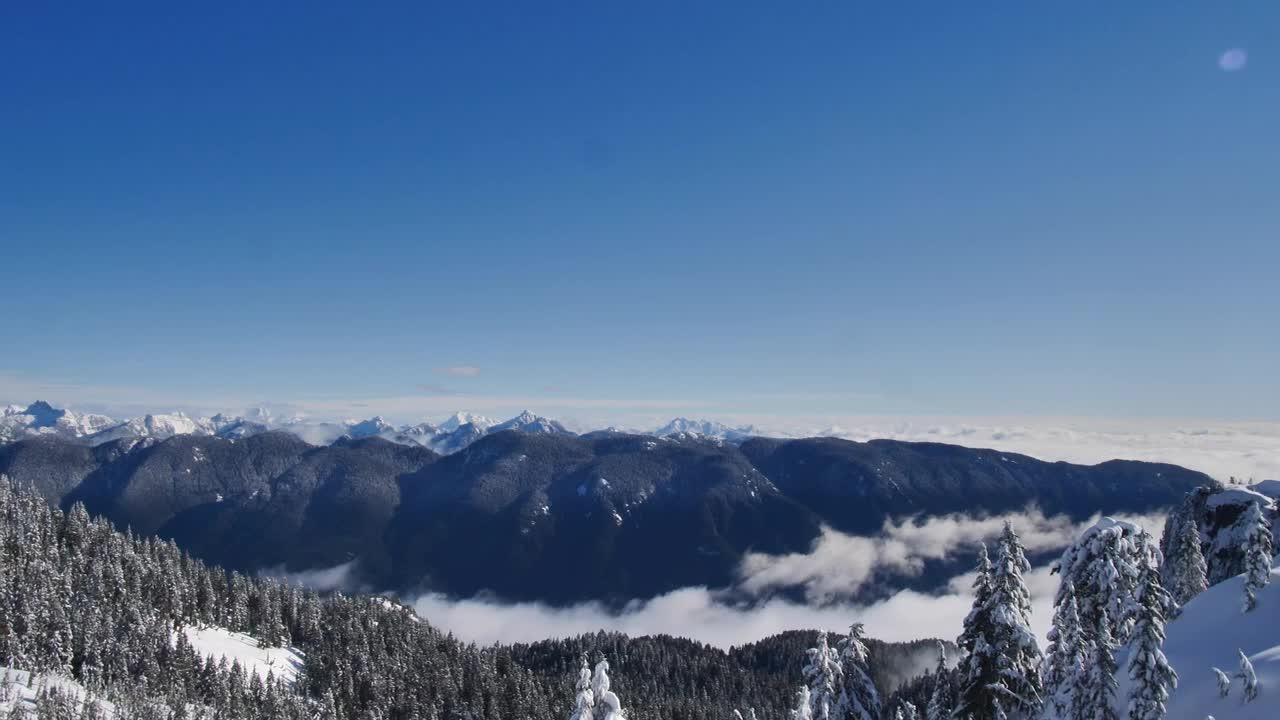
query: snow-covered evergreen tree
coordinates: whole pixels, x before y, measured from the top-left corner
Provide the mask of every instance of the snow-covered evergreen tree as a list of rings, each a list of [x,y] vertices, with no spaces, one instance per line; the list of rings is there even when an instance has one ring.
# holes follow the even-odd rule
[[[807,686],[802,686],[797,693],[795,708],[790,713],[791,720],[813,720],[812,704],[810,691]]]
[[[979,716],[990,709],[986,687],[998,679],[994,658],[985,636],[992,632],[990,605],[992,568],[986,547],[984,543],[980,548],[973,587],[974,601],[971,609],[964,620],[962,633],[956,641],[962,654],[959,666],[959,688],[953,713],[956,718],[965,718],[972,715]]]
[[[838,711],[840,707],[844,679],[840,659],[836,649],[829,646],[826,633],[820,633],[817,646],[808,650],[808,662],[802,670],[808,685],[812,716],[816,720],[839,720]]]
[[[934,674],[935,684],[926,709],[926,720],[945,720],[951,716],[952,705],[951,698],[951,674],[947,666],[946,649],[945,645],[939,640],[938,645],[938,662]]]
[[[608,675],[609,665],[607,660],[603,659],[597,663],[591,682],[591,689],[594,700],[593,714],[601,720],[623,720],[624,716],[619,698],[611,689],[611,682]]]
[[[1258,696],[1258,682],[1256,674],[1251,662],[1241,649],[1239,652],[1239,670],[1237,675],[1242,681],[1245,702],[1251,702]]]
[[[904,720],[920,720],[920,715],[918,710],[914,704],[908,701],[903,701],[899,708],[899,712]]]
[[[575,688],[575,706],[569,720],[593,720],[594,698],[592,687],[592,673],[586,657],[584,656],[581,661],[578,679]]]
[[[879,694],[871,677],[867,662],[867,649],[863,640],[863,626],[859,623],[851,626],[849,634],[838,642],[838,655],[841,683],[836,709],[836,717],[840,720],[877,720],[881,715],[881,702]]]
[[[1111,624],[1105,610],[1099,612],[1090,654],[1086,666],[1078,676],[1071,695],[1071,717],[1075,720],[1119,720],[1114,708],[1117,666],[1111,634]]]
[[[1217,667],[1210,668],[1215,675],[1217,683],[1220,697],[1224,698],[1229,696],[1232,681],[1232,677]]]
[[[1131,683],[1128,710],[1128,720],[1161,720],[1166,715],[1166,705],[1171,690],[1177,687],[1178,677],[1164,655],[1165,625],[1164,611],[1171,604],[1154,568],[1144,571],[1144,579],[1138,590],[1134,632],[1130,645],[1128,672]]]
[[[1113,643],[1120,645],[1127,643],[1132,632],[1136,592],[1145,570],[1160,567],[1160,553],[1158,545],[1148,532],[1134,524],[1103,517],[1065,551],[1058,565],[1063,581],[1055,598],[1055,606],[1063,601],[1068,580],[1076,597],[1081,631],[1086,641],[1092,642],[1094,631],[1099,625],[1098,616],[1103,610],[1107,614]]]
[[[1042,658],[1034,633],[1030,629],[1031,603],[1023,576],[1030,568],[1021,542],[1010,524],[1006,523],[984,589],[987,597],[981,612],[977,613],[975,625],[981,624],[981,644],[975,642],[964,669],[963,684],[957,713],[993,717],[997,698],[1008,711],[1018,716],[1033,716],[1040,711],[1042,687],[1040,677]],[[975,612],[979,608],[975,598]]]
[[[1248,612],[1254,609],[1257,603],[1256,593],[1269,584],[1273,557],[1273,541],[1270,525],[1258,501],[1250,504],[1244,519],[1246,535],[1244,539],[1245,553],[1244,611]]]
[[[1162,570],[1164,583],[1170,594],[1174,603],[1173,616],[1180,612],[1180,608],[1208,587],[1207,576],[1207,566],[1201,547],[1200,533],[1194,516],[1187,514],[1173,528],[1175,534],[1167,544],[1169,548]]]
[[[1069,580],[1064,580],[1051,628],[1048,634],[1049,641],[1042,674],[1044,683],[1046,701],[1060,717],[1066,716],[1071,704],[1071,693],[1083,666],[1083,641],[1073,583]]]

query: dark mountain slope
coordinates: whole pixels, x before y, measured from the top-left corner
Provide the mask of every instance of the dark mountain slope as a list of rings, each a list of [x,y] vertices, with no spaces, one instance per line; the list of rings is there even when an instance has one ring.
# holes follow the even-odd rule
[[[874,534],[887,519],[917,514],[1004,512],[1039,504],[1047,513],[1140,512],[1171,507],[1208,477],[1174,466],[1118,461],[1088,467],[955,446],[878,441],[751,439],[741,446],[690,437],[667,439],[612,433],[577,436],[506,431],[486,436],[463,451],[442,458],[426,450],[368,437],[316,448],[280,432],[237,440],[185,435],[162,441],[117,441],[93,448],[41,438],[0,446],[0,471],[66,508],[77,500],[119,525],[170,538],[203,559],[244,571],[283,566],[291,571],[330,567],[358,558],[359,579],[380,588],[408,591],[430,589],[462,596],[490,590],[505,598],[566,602],[594,599],[625,601],[691,585],[728,586],[745,552],[805,552],[825,524],[851,533]],[[926,584],[958,568],[934,568],[917,582]]]
[[[471,592],[490,589],[505,597],[531,597],[556,602],[587,598],[627,599],[694,584],[723,585],[729,583],[745,549],[752,548],[773,552],[807,546],[817,534],[821,518],[782,495],[734,449],[710,443],[666,443],[636,436],[581,438],[501,433],[445,458],[404,481],[403,504],[387,535],[395,577],[430,577],[434,583]]]
[[[742,443],[740,451],[787,496],[822,513],[824,520],[843,532],[862,534],[877,532],[886,517],[898,517],[919,513],[931,515],[954,512],[993,513],[1016,511],[1035,503],[1048,514],[1067,514],[1080,520],[1096,512],[1137,512],[1169,507],[1208,476],[1173,465],[1114,460],[1090,467],[1062,462],[1049,463],[1014,453],[941,444],[874,440],[864,443],[825,438],[786,441],[755,438]]]

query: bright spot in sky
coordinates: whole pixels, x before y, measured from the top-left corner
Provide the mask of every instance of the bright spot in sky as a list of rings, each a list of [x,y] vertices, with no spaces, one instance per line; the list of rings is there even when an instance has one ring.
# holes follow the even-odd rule
[[[1247,63],[1247,53],[1244,49],[1236,48],[1224,52],[1220,57],[1218,63],[1220,68],[1224,71],[1230,72],[1237,71],[1244,69]]]

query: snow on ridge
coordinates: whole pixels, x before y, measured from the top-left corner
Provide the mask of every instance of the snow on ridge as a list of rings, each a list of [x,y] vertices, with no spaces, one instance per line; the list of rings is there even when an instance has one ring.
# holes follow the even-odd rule
[[[304,664],[304,657],[300,651],[291,647],[260,647],[258,640],[248,635],[213,626],[188,626],[183,629],[192,646],[200,656],[226,657],[228,665],[237,660],[247,672],[254,672],[265,680],[269,671],[278,680],[293,684]]]
[[[1166,720],[1203,720],[1208,716],[1233,720],[1271,720],[1276,717],[1276,703],[1280,696],[1280,582],[1280,566],[1272,569],[1272,582],[1258,593],[1258,605],[1252,612],[1242,613],[1243,576],[1238,576],[1209,588],[1186,604],[1181,615],[1166,625],[1167,638],[1162,650],[1179,677],[1178,686],[1170,695]],[[1217,667],[1232,676],[1238,671],[1240,650],[1249,658],[1257,674],[1260,690],[1258,698],[1246,704],[1243,700],[1243,688],[1239,679],[1234,680],[1228,698],[1220,698],[1216,680],[1210,668]],[[1116,707],[1124,717],[1130,683],[1127,677],[1127,654],[1117,656],[1119,667]]]

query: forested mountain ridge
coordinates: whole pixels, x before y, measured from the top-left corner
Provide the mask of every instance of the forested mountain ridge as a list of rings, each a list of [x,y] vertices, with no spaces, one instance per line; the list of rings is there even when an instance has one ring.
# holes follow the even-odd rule
[[[616,600],[649,597],[687,585],[724,586],[733,581],[744,552],[805,552],[824,526],[851,533],[876,532],[887,519],[918,514],[1007,512],[1032,506],[1081,518],[1096,512],[1142,512],[1168,508],[1209,477],[1176,466],[1119,461],[1090,466],[1043,462],[1024,455],[935,444],[821,439],[782,441],[751,439],[741,445],[690,437],[667,439],[612,433],[577,436],[501,431],[448,456],[371,437],[313,447],[288,434],[268,432],[237,440],[186,435],[163,440],[120,440],[92,447],[41,437],[0,446],[0,470],[66,510],[76,502],[124,527],[173,539],[202,559],[242,571],[331,567],[354,560],[358,579],[377,588],[406,591],[429,589],[462,596],[490,590],[503,597],[564,603],[588,599]]]
[[[88,692],[88,704],[50,693],[38,700],[41,719],[101,718],[101,708],[115,706],[115,716],[138,720],[190,718],[293,720],[464,718],[552,720],[566,715],[572,700],[572,672],[582,656],[609,658],[613,664],[614,690],[626,700],[628,716],[640,720],[730,720],[734,707],[752,707],[764,718],[781,717],[799,680],[795,659],[814,633],[790,633],[727,652],[691,641],[668,637],[636,638],[607,633],[515,646],[475,647],[446,636],[408,609],[382,598],[335,596],[324,598],[304,589],[207,566],[167,542],[117,531],[106,520],[91,518],[79,504],[64,514],[35,495],[0,478],[0,667],[74,680]],[[284,682],[284,674],[263,677],[218,657],[201,655],[179,628],[208,625],[248,633],[265,645],[293,645],[303,661],[295,683]],[[921,651],[920,643],[899,645],[870,642],[870,662],[885,692],[910,673]]]

